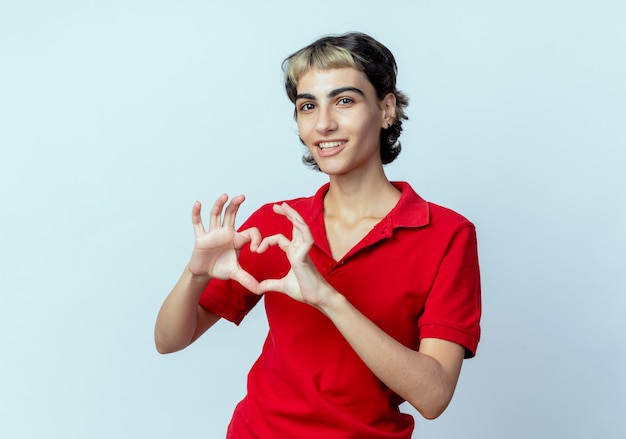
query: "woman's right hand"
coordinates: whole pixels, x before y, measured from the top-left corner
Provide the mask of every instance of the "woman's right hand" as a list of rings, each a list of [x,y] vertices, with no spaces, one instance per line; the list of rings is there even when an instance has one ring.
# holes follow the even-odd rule
[[[188,269],[193,276],[222,279],[226,280],[231,279],[236,281],[249,290],[255,293],[259,283],[254,277],[240,267],[238,260],[240,250],[245,244],[250,243],[251,250],[255,251],[261,241],[261,236],[258,228],[251,228],[238,232],[235,227],[235,220],[238,209],[245,199],[244,195],[239,195],[233,198],[224,209],[228,196],[224,193],[215,202],[210,213],[209,231],[206,231],[203,225],[201,215],[201,202],[195,202],[192,209],[192,220],[195,236],[195,243],[191,258],[188,264]]]

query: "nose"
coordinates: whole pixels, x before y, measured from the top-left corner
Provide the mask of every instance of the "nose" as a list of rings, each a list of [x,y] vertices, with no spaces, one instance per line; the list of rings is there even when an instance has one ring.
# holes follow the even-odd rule
[[[316,128],[317,132],[321,134],[325,134],[333,131],[337,129],[337,122],[332,112],[332,109],[328,107],[324,107],[320,106],[318,113],[318,117],[316,121]]]

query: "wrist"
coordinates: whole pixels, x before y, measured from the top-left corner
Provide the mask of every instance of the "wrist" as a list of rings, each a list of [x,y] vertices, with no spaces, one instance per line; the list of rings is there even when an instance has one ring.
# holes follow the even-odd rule
[[[202,284],[206,285],[212,278],[210,275],[206,274],[200,274],[194,273],[190,268],[188,263],[185,268],[185,272],[190,282]]]
[[[344,295],[343,295],[334,289],[332,287],[331,290],[326,297],[327,297],[319,306],[320,310],[331,319],[335,316],[342,312],[349,303]]]

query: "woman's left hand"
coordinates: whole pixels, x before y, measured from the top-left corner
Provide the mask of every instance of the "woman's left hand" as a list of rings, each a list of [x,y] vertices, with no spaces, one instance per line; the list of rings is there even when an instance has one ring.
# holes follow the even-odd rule
[[[260,294],[270,291],[281,292],[288,295],[296,300],[319,308],[336,292],[325,280],[310,260],[309,253],[314,241],[309,228],[298,212],[285,203],[273,205],[274,213],[285,216],[293,223],[292,240],[287,239],[283,234],[277,234],[264,238],[256,251],[261,254],[271,246],[278,245],[285,253],[291,265],[291,269],[286,276],[280,279],[268,279],[261,282],[256,291]]]

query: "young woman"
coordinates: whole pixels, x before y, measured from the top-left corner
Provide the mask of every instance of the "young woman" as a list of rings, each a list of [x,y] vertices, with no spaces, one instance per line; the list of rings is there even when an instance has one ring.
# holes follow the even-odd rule
[[[423,200],[404,182],[389,182],[382,167],[397,157],[407,98],[396,89],[396,63],[389,49],[365,34],[354,33],[322,38],[287,58],[284,65],[286,92],[293,103],[300,136],[308,151],[305,161],[328,175],[330,181],[313,196],[262,206],[236,231],[235,216],[245,197],[220,196],[210,211],[208,232],[202,224],[200,202],[193,205],[192,218],[196,239],[192,256],[181,277],[165,301],[156,321],[155,336],[158,352],[167,353],[185,348],[221,318],[238,324],[264,294],[269,330],[262,352],[248,375],[248,393],[236,408],[228,430],[228,438],[410,438],[414,424],[412,416],[401,413],[398,406],[406,400],[428,420],[439,416],[451,401],[464,358],[474,356],[480,335],[480,287],[475,228],[469,221],[454,212]]]

